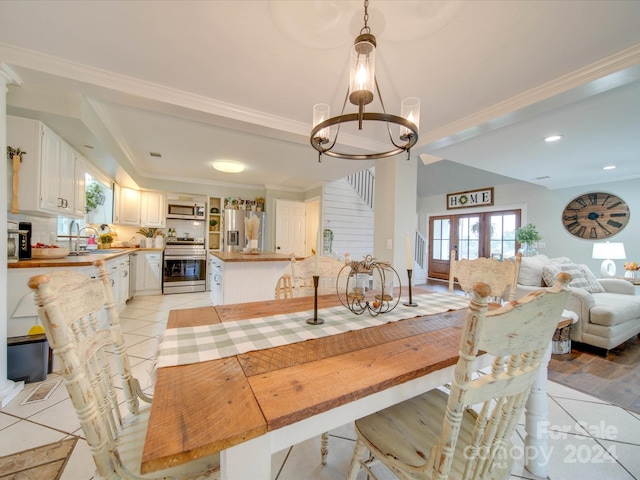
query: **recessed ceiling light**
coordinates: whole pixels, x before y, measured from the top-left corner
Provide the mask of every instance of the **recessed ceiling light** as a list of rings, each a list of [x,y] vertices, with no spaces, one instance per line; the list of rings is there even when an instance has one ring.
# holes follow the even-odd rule
[[[237,162],[224,160],[220,161],[214,161],[213,166],[216,170],[227,173],[239,173],[243,171],[245,167],[241,164]]]
[[[558,141],[562,139],[562,135],[550,135],[552,136],[545,137],[544,140],[546,142],[554,142]]]
[[[616,166],[614,165],[611,165],[603,167],[603,170],[611,170],[616,168]]]

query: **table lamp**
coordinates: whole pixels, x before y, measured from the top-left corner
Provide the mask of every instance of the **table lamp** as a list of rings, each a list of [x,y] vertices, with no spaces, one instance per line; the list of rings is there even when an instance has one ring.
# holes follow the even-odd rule
[[[601,266],[601,273],[602,277],[614,277],[616,274],[616,267],[613,260],[626,259],[626,256],[623,243],[617,242],[608,242],[604,243],[597,243],[593,244],[592,259],[603,259]]]

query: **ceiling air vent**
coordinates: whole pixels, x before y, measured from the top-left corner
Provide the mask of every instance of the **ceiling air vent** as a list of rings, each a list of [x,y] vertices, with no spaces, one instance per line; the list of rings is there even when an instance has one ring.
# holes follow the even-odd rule
[[[158,158],[162,157],[161,153],[157,152],[150,152],[150,156],[154,157],[158,157]]]

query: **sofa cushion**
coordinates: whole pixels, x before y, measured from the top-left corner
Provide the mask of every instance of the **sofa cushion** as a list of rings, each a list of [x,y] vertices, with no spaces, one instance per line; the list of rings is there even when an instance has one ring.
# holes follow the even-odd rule
[[[561,272],[566,272],[572,276],[572,280],[569,285],[571,287],[584,289],[591,293],[601,293],[605,290],[599,284],[593,275],[586,266],[577,265],[573,263],[559,263],[551,261],[543,267],[542,276],[546,286],[551,286],[555,285],[557,275]]]
[[[595,276],[588,267],[587,265],[581,264],[577,266],[582,270],[582,271],[586,279],[589,284],[589,287],[585,288],[588,292],[593,293],[605,293],[606,289],[602,286]]]
[[[518,283],[522,285],[539,287],[544,285],[542,279],[542,271],[544,266],[549,262],[549,258],[543,254],[530,257],[522,257],[518,277]]]
[[[600,293],[594,294],[595,304],[590,310],[589,323],[605,326],[610,326],[622,324],[631,321],[639,322],[640,316],[640,296],[630,295],[623,295],[612,293]]]

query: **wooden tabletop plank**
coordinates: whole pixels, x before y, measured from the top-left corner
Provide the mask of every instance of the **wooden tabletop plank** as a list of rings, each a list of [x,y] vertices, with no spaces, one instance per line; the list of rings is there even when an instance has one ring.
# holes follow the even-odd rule
[[[463,318],[464,313],[457,311],[440,314],[413,318],[401,321],[389,323],[382,328],[368,328],[347,332],[340,335],[333,335],[268,349],[253,351],[236,355],[247,377],[261,374],[279,369],[316,361],[393,341],[444,328],[449,328],[452,324],[450,315],[458,319]]]
[[[193,308],[174,310],[170,310],[166,329],[167,328],[191,327],[209,325],[219,323],[221,322],[215,307],[211,306],[206,307]]]
[[[266,423],[248,382],[236,358],[230,357],[225,359],[181,366],[158,369],[149,425],[143,453],[141,471],[145,473],[183,463],[192,459],[208,455],[266,433]]]
[[[276,370],[249,378],[249,382],[266,418],[269,430],[273,430],[419,377],[454,364],[457,360],[457,355],[462,328],[462,323],[459,319],[453,328],[442,329],[335,356],[312,362]]]

